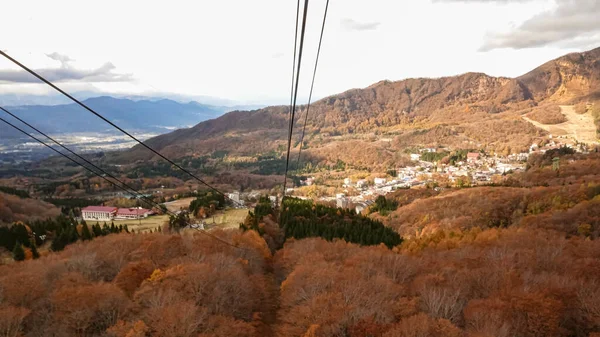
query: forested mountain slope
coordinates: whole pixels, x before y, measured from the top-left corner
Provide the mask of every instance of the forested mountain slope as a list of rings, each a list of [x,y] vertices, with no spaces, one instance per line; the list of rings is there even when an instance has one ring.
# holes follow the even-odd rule
[[[599,153],[561,155],[561,171],[552,170],[550,157],[531,158],[528,172],[508,177],[501,185],[440,191],[423,189],[399,192],[395,195],[401,208],[384,218],[390,229],[365,217],[292,199],[284,205],[283,228],[278,228],[269,206],[256,208],[243,230],[211,231],[222,242],[197,232],[138,234],[129,233],[100,235],[89,241],[78,240],[60,252],[46,253],[41,258],[0,266],[0,330],[11,336],[167,337],[226,336],[368,337],[557,336],[596,337],[600,332],[600,289],[600,196]],[[389,234],[391,228],[398,229],[404,240]],[[383,239],[380,245],[371,245],[374,239]],[[339,237],[358,242],[350,244]]]
[[[350,163],[380,159],[414,145],[429,146],[444,145],[458,147],[469,147],[508,152],[519,152],[546,133],[520,118],[521,114],[540,104],[570,104],[597,98],[600,92],[600,48],[586,52],[570,54],[549,62],[518,78],[498,78],[479,73],[469,73],[457,76],[432,79],[418,78],[393,82],[381,81],[363,89],[354,89],[322,99],[311,105],[305,141],[306,153],[317,160],[335,161],[341,159]],[[288,107],[280,106],[250,111],[236,111],[187,129],[178,130],[149,140],[148,144],[174,157],[210,154],[216,149],[225,150],[235,155],[252,155],[269,151],[282,151],[286,142]],[[372,157],[335,150],[350,140],[360,141]],[[148,159],[153,157],[139,145],[119,157],[121,158]],[[295,134],[299,137],[306,110],[302,105],[297,114]],[[294,137],[294,148],[299,149],[298,139]]]
[[[16,221],[38,220],[56,216],[60,213],[60,209],[51,204],[38,199],[24,198],[14,195],[0,192],[0,226],[4,226]]]

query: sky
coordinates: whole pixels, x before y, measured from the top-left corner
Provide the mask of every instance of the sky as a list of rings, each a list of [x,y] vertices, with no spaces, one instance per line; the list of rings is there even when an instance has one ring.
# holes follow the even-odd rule
[[[95,91],[106,93],[158,96],[167,93],[182,95],[218,97],[245,104],[284,104],[289,101],[293,54],[296,0],[136,1],[19,0],[5,4],[0,24],[0,49],[42,74],[68,92]],[[482,72],[495,76],[515,77],[525,73],[547,61],[567,53],[589,50],[600,46],[600,0],[330,0],[314,94],[318,98],[369,85],[382,80],[398,80],[414,77],[439,77],[471,72]],[[299,98],[304,101],[308,95],[326,0],[311,0],[308,7],[307,26],[300,76]],[[52,91],[2,57],[0,61],[0,94],[48,94]]]

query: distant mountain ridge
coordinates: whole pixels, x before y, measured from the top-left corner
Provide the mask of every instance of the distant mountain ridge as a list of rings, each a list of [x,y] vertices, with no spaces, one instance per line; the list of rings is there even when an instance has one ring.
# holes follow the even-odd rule
[[[128,99],[135,101],[144,100],[154,101],[162,99],[167,99],[182,103],[187,103],[193,101],[212,106],[223,107],[227,107],[234,111],[236,107],[248,109],[264,107],[268,104],[260,104],[256,102],[242,102],[234,100],[217,97],[202,95],[190,95],[167,92],[152,92],[144,94],[129,94],[101,92],[97,91],[84,90],[82,91],[69,92],[72,96],[80,100],[85,100],[91,98],[106,96],[117,98]],[[3,105],[8,106],[41,105],[51,105],[70,104],[71,100],[65,96],[57,92],[52,92],[45,94],[9,93],[0,93],[0,101]]]
[[[134,100],[104,96],[85,99],[83,102],[105,117],[126,130],[144,132],[163,133],[178,128],[194,125],[202,121],[215,118],[226,112],[229,108],[209,105],[196,102],[182,103],[167,99],[149,100]],[[7,109],[45,132],[54,133],[113,132],[113,128],[75,103],[46,106],[44,105],[6,106]],[[10,135],[17,135],[19,134],[6,125],[0,125],[1,139]]]
[[[385,165],[404,148],[412,146],[429,146],[448,145],[456,147],[484,148],[506,153],[522,151],[545,132],[522,120],[521,115],[541,104],[571,104],[600,97],[600,48],[585,52],[569,54],[548,62],[526,74],[516,78],[493,77],[480,73],[471,73],[434,79],[420,78],[397,81],[381,81],[363,89],[354,89],[319,100],[311,105],[305,141],[306,154],[318,160],[354,162],[358,165],[376,163]],[[204,155],[217,150],[226,150],[232,154],[247,155],[280,149],[286,143],[288,106],[273,106],[251,111],[233,111],[213,120],[202,122],[191,128],[174,131],[148,140],[148,144],[173,157]],[[307,108],[301,105],[298,112],[294,140],[295,151],[300,146],[297,142]],[[136,146],[122,155],[129,158],[150,159],[151,155]],[[390,140],[382,144],[373,141],[383,137]]]

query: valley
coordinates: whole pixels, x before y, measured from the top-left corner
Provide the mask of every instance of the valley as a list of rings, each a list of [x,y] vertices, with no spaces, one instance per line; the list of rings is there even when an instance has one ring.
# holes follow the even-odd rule
[[[90,132],[86,133],[66,133],[50,134],[48,135],[69,148],[78,153],[92,153],[118,151],[129,149],[137,143],[127,136],[119,133],[109,132],[103,133]],[[25,136],[7,139],[0,138],[0,163],[5,164],[19,164],[23,162],[35,162],[57,154],[31,138]],[[155,133],[134,132],[133,135],[137,138],[143,141],[159,135]]]
[[[289,106],[273,106],[247,111],[231,111],[167,133],[154,128],[167,115],[168,108],[147,116],[132,102],[110,102],[96,108],[114,107],[111,116],[144,139],[145,143],[202,180],[194,178],[139,144],[131,147],[126,138],[107,133],[104,125],[80,118],[58,125],[57,137],[104,171],[91,173],[61,157],[37,154],[33,145],[8,136],[0,164],[0,330],[11,336],[170,337],[287,336],[310,337],[454,337],[523,336],[596,337],[600,332],[600,261],[600,148],[597,137],[600,126],[600,52],[599,48],[587,52],[565,55],[514,79],[476,73],[432,79],[421,78],[382,82],[321,99],[311,105],[304,141],[299,138],[308,107],[301,106],[293,129],[287,185],[282,184],[286,168]],[[198,118],[197,104],[177,105],[174,121]],[[91,127],[90,132],[68,133],[78,127]],[[47,108],[61,114],[73,107]],[[37,113],[26,109],[31,119]]]

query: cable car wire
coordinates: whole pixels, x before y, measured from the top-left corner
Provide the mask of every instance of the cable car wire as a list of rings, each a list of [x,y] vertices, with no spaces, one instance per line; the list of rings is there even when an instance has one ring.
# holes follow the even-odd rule
[[[295,115],[299,81],[300,75],[301,64],[303,49],[307,15],[309,0],[305,0],[304,8],[303,11],[302,26],[300,38],[300,44],[298,54],[298,59],[296,75],[295,82],[295,87],[292,108],[292,112],[290,118],[289,128],[288,133],[288,140],[285,171],[284,178],[283,191],[282,194],[284,199],[285,197],[287,183],[287,179],[289,168],[289,162],[292,136],[293,132],[293,127]]]
[[[78,162],[72,158],[54,148],[43,141],[32,135],[20,128],[1,117],[0,116],[0,121],[1,121],[17,130],[40,143],[60,155],[66,158],[76,164],[82,167],[93,174],[103,179],[111,184],[116,187],[119,188],[128,193],[135,196],[135,194],[141,195],[137,190],[130,191],[94,171]],[[237,249],[247,250],[245,248],[236,246],[214,235],[202,230],[199,230],[200,233]],[[177,215],[167,209],[166,213],[168,213],[171,215]],[[153,205],[159,206],[159,204],[152,201]],[[114,179],[125,185],[123,182],[116,178]],[[6,110],[2,108],[3,111],[7,112]],[[190,225],[189,222],[185,224]],[[36,129],[32,127],[34,130]]]
[[[306,127],[308,119],[308,114],[309,114],[312,97],[313,89],[316,75],[323,37],[327,15],[328,10],[329,0],[326,1],[326,2],[322,24],[319,41],[316,57],[313,73],[309,95],[306,111],[304,123],[300,140],[300,147],[296,163],[296,170],[298,170],[301,157],[302,150]]]
[[[1,50],[0,49],[0,54],[37,78],[73,101],[88,111],[123,133],[150,151],[193,178],[213,191],[224,196],[226,198],[239,205],[241,205],[240,203],[230,198],[224,193],[209,184],[203,180],[174,162],[156,150],[144,143],[134,136],[86,105],[49,81],[34,71],[24,65]]]

